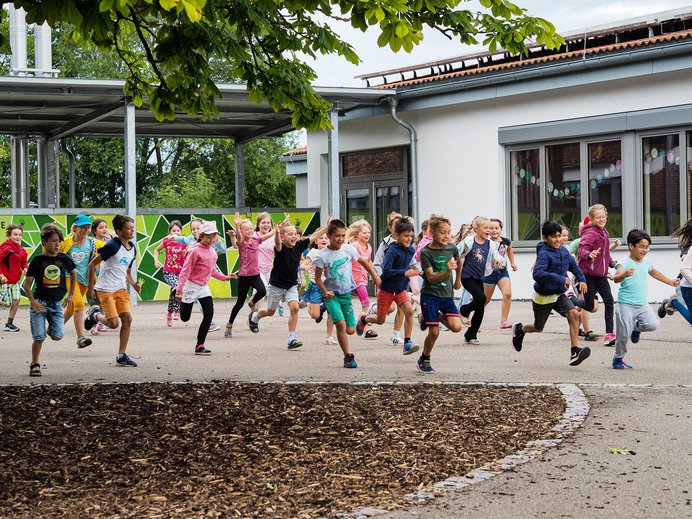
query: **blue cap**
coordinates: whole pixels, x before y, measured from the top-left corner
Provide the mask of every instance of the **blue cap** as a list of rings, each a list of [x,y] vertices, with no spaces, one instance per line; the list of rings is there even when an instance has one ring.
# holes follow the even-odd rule
[[[91,219],[86,215],[78,215],[75,219],[73,223],[73,225],[79,227],[87,225],[91,225],[92,223]]]

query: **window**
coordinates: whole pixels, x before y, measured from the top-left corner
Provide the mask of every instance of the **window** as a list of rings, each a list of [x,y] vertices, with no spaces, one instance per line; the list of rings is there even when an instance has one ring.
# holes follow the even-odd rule
[[[621,144],[619,140],[615,141],[588,143],[589,167],[588,171],[589,193],[589,206],[596,204],[604,204],[608,209],[608,221],[606,227],[610,235],[616,237],[623,236],[622,187],[622,173]]]
[[[539,158],[539,148],[520,151],[510,152],[510,164],[514,195],[514,238],[521,240],[539,240],[541,235],[540,193]]]
[[[680,189],[681,185],[680,164],[679,133],[642,138],[642,155],[644,228],[653,236],[669,236],[680,224]]]
[[[554,220],[569,227],[571,236],[576,236],[582,211],[581,204],[581,188],[580,143],[573,143],[550,146],[546,146],[546,174],[547,188],[545,193],[548,219]]]
[[[687,144],[686,155],[686,163],[687,175],[687,218],[688,220],[692,219],[692,132],[688,131],[686,135]]]

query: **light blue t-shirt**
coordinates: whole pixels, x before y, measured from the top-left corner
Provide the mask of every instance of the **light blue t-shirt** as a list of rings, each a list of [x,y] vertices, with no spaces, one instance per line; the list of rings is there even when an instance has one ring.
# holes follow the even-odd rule
[[[356,288],[352,273],[351,261],[358,261],[360,256],[355,247],[349,244],[344,244],[340,249],[334,250],[327,247],[320,250],[316,255],[313,260],[314,265],[323,269],[325,288],[337,294],[348,294]]]
[[[190,235],[184,236],[180,235],[175,237],[175,241],[188,245],[192,244],[197,243],[197,239],[191,234]],[[226,254],[227,249],[220,235],[219,238],[212,246],[219,254]]]
[[[67,252],[67,254],[74,263],[77,271],[77,278],[78,282],[84,285],[88,285],[88,266],[94,252],[94,245],[90,238],[87,238],[82,246],[73,244]]]
[[[633,260],[628,256],[617,263],[621,265],[625,271],[631,268],[635,268],[635,274],[624,279],[620,284],[618,295],[618,302],[636,305],[643,305],[648,303],[648,281],[649,273],[653,268],[648,259],[644,258],[640,263]]]

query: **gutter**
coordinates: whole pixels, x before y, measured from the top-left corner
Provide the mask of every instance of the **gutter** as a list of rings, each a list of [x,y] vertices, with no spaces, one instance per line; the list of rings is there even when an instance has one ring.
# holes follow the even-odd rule
[[[401,119],[398,115],[396,110],[398,105],[398,99],[395,97],[389,97],[388,99],[390,106],[390,114],[394,122],[408,130],[410,137],[411,159],[411,173],[412,195],[412,203],[411,214],[416,225],[420,224],[418,217],[418,159],[417,146],[418,140],[415,128],[409,123]]]

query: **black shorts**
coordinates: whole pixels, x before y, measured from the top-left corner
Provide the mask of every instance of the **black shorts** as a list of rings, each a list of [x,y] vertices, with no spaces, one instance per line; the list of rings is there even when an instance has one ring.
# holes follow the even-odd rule
[[[534,302],[532,303],[534,315],[534,327],[538,330],[542,330],[552,310],[564,316],[571,310],[576,308],[572,301],[568,297],[563,294],[562,293],[554,303],[546,304],[538,304]]]

